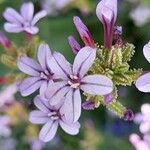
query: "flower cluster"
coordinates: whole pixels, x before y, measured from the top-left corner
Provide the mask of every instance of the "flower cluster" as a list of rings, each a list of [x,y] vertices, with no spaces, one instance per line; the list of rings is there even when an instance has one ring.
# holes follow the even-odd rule
[[[121,118],[127,121],[132,121],[134,116],[132,110],[125,108],[119,101],[117,86],[131,86],[137,79],[136,86],[146,92],[149,90],[149,73],[140,77],[141,73],[141,69],[130,69],[129,62],[134,54],[135,50],[133,45],[128,43],[124,44],[121,36],[122,32],[122,26],[116,26],[117,12],[117,0],[101,0],[98,4],[96,10],[97,17],[103,25],[104,31],[104,43],[102,47],[96,44],[89,30],[79,17],[73,17],[73,21],[78,32],[85,46],[81,46],[72,35],[68,37],[68,41],[71,48],[75,55],[75,59],[72,65],[60,52],[52,51],[48,45],[48,44],[43,43],[39,45],[40,42],[35,38],[30,41],[28,39],[28,45],[24,48],[17,49],[3,34],[0,34],[0,42],[6,50],[6,54],[2,55],[1,60],[3,62],[10,67],[14,66],[22,72],[22,74],[16,75],[14,77],[18,84],[18,88],[22,96],[28,96],[36,92],[36,96],[34,99],[34,103],[37,108],[37,110],[32,111],[29,116],[29,120],[34,124],[44,124],[39,135],[40,140],[47,142],[53,139],[59,126],[68,134],[75,135],[79,133],[80,125],[79,120],[81,115],[82,109],[92,110],[99,107],[101,104]],[[38,33],[39,29],[35,25],[38,21],[46,15],[46,11],[41,11],[34,16],[34,8],[33,4],[29,2],[22,5],[20,10],[20,14],[11,8],[7,8],[3,15],[7,21],[4,26],[6,31],[16,33],[24,31],[29,36]],[[144,47],[144,55],[149,61],[149,44]],[[82,95],[86,96],[86,101],[82,103]],[[38,50],[34,52],[31,50],[38,46]],[[37,60],[34,59],[35,52],[37,55]]]

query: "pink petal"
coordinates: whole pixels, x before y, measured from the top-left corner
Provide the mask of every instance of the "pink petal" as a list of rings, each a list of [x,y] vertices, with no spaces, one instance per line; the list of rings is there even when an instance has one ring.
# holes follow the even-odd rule
[[[45,124],[49,119],[46,113],[44,113],[40,111],[32,111],[29,115],[29,121],[34,124]]]
[[[54,74],[56,74],[58,77],[66,79],[67,78],[68,80],[68,76],[71,74],[72,74],[71,64],[69,63],[61,53],[55,52],[54,52],[53,56],[49,62],[48,63],[49,66]]]
[[[136,82],[136,87],[137,87],[139,91],[146,92],[146,93],[150,92],[150,73],[146,73],[148,74],[143,75],[140,77],[139,78]]]
[[[49,103],[42,98],[43,97],[37,96],[36,96],[34,100],[34,102],[35,106],[43,112],[45,113],[49,113],[50,112],[49,108],[50,110]]]
[[[145,57],[150,64],[150,42],[144,46],[143,51]]]
[[[47,64],[46,60],[49,59],[50,59],[51,55],[51,51],[48,45],[49,44],[41,44],[38,49],[38,60],[40,64],[44,70],[47,70]]]
[[[51,141],[54,137],[57,131],[58,127],[58,121],[55,121],[49,120],[42,128],[39,135],[40,140],[44,141],[45,142]]]
[[[96,57],[96,50],[90,47],[85,47],[81,49],[76,56],[73,64],[73,72],[74,74],[79,76],[81,78],[84,76],[92,65]]]
[[[23,31],[23,27],[19,24],[5,23],[4,26],[5,31],[12,33],[18,33]]]
[[[79,132],[80,126],[79,122],[74,123],[70,124],[65,123],[67,122],[61,121],[60,120],[60,125],[65,132],[71,135],[77,135]]]
[[[90,75],[85,77],[80,81],[82,82],[81,87],[81,89],[85,92],[89,94],[96,95],[105,95],[111,93],[113,89],[113,82],[107,77],[103,75]]]
[[[20,85],[19,86],[19,91],[20,91],[22,96],[27,96],[31,94],[37,90],[37,88],[38,90],[41,85],[43,81],[40,81],[42,80],[38,77],[30,77],[22,81]]]
[[[26,21],[29,22],[32,20],[34,12],[34,8],[33,3],[29,2],[27,3],[22,4],[20,11],[22,16],[23,16],[25,23]]]
[[[69,90],[69,88],[67,85],[66,87],[67,83],[65,82],[58,82],[56,83],[55,83],[48,88],[45,94],[46,97],[49,101],[51,106],[52,104],[52,106],[55,105],[56,105],[61,102],[61,101]]]
[[[3,15],[4,17],[8,22],[16,24],[21,25],[21,23],[25,22],[24,21],[21,15],[13,9],[11,8],[7,8],[4,13]]]
[[[65,109],[65,117],[68,122],[76,122],[79,118],[81,114],[81,97],[79,89],[78,89],[74,91],[72,90],[70,90],[67,94],[65,100],[64,108],[62,109]]]
[[[43,71],[40,65],[34,60],[26,56],[21,56],[18,60],[17,64],[19,69],[23,72],[29,75],[34,76],[40,76],[40,72]]]
[[[41,10],[43,11],[38,12],[34,17],[31,24],[34,25],[41,19],[47,15],[47,12],[45,10]]]

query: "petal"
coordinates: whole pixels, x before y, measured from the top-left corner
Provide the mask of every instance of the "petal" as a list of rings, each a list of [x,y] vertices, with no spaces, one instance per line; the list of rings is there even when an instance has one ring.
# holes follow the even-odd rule
[[[23,30],[22,26],[18,24],[6,23],[5,22],[4,27],[5,31],[12,33],[18,33],[23,31]]]
[[[25,31],[31,34],[36,34],[40,31],[39,30],[37,27],[32,26],[24,28]]]
[[[3,14],[4,17],[7,21],[11,23],[19,24],[22,25],[20,24],[24,22],[22,16],[17,12],[13,9],[11,8],[7,8]]]
[[[80,126],[79,122],[74,123],[70,124],[65,123],[67,122],[61,121],[60,120],[60,125],[65,132],[71,135],[77,135],[79,132]]]
[[[24,20],[24,21],[28,21],[28,22],[32,20],[34,11],[34,8],[33,3],[29,2],[27,3],[22,4],[20,11],[22,16],[23,16]]]
[[[136,87],[137,87],[139,91],[146,92],[146,93],[150,92],[150,73],[146,73],[148,74],[143,75],[140,77],[139,78],[136,82]]]
[[[71,64],[69,63],[61,53],[55,52],[54,52],[53,56],[48,63],[49,67],[51,68],[52,72],[61,78],[65,78],[64,79],[68,78],[70,74],[72,74]]]
[[[145,57],[150,64],[150,42],[144,46],[143,51]]]
[[[42,82],[40,78],[38,77],[30,77],[22,81],[20,85],[19,86],[19,91],[20,91],[22,96],[27,96],[31,94],[37,90],[38,88],[39,90],[40,85],[41,87]]]
[[[31,24],[34,25],[41,19],[47,15],[47,12],[45,10],[41,10],[43,11],[38,12],[34,17]]]
[[[79,118],[81,114],[81,97],[79,89],[75,90],[74,92],[74,90],[70,90],[67,94],[65,99],[65,103],[63,107],[65,113],[65,117],[68,123],[69,122],[76,122]]]
[[[103,75],[90,75],[85,77],[80,81],[82,82],[81,85],[81,89],[85,92],[89,94],[96,95],[105,95],[111,93],[113,89],[113,82],[107,77]]]
[[[73,72],[76,76],[77,75],[82,78],[87,72],[92,65],[95,59],[96,55],[96,50],[90,47],[85,47],[81,49],[76,56],[74,61],[73,68]]]
[[[38,49],[38,60],[43,69],[46,70],[47,68],[47,61],[46,63],[47,59],[50,59],[51,57],[51,51],[48,45],[49,44],[41,44]]]
[[[17,64],[19,69],[23,72],[29,75],[34,76],[40,76],[40,72],[43,71],[40,65],[34,60],[26,56],[21,56],[18,60]]]
[[[114,23],[116,22],[117,14],[117,0],[101,0],[98,4],[96,10],[96,12],[97,16],[102,23],[104,23],[103,17],[107,19],[108,22],[112,22],[111,21],[114,17]]]
[[[32,111],[29,115],[29,121],[34,124],[45,124],[49,119],[47,116],[47,114],[40,111]]]
[[[46,97],[49,101],[51,105],[57,105],[64,97],[69,90],[70,89],[67,85],[66,87],[67,83],[65,82],[59,82],[52,84],[50,88],[49,86],[46,92]]]
[[[49,103],[43,99],[43,98],[38,95],[38,96],[35,97],[34,102],[35,106],[43,112],[45,113],[49,113],[51,108],[49,107]]]
[[[44,141],[45,142],[51,141],[54,137],[57,131],[58,127],[58,122],[56,121],[49,120],[42,128],[39,135],[40,140]]]
[[[41,83],[40,91],[40,95],[43,95],[43,97],[48,87],[48,85],[47,81],[43,81],[42,85]]]

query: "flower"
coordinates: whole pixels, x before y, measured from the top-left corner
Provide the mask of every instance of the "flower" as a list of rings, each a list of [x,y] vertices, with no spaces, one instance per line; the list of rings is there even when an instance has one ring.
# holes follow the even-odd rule
[[[45,95],[46,97],[49,101],[51,105],[55,105],[60,102],[63,97],[65,96],[65,102],[64,106],[66,110],[65,113],[66,120],[72,122],[76,122],[79,118],[81,114],[81,100],[80,89],[84,91],[86,93],[93,95],[105,95],[112,92],[113,88],[113,84],[111,80],[107,77],[103,75],[96,75],[98,74],[92,75],[86,75],[89,69],[92,65],[95,59],[96,55],[96,49],[94,49],[90,47],[85,47],[80,50],[76,56],[72,68],[71,65],[65,58],[62,54],[55,52],[52,57],[50,63],[51,68],[56,76],[59,76],[62,80],[58,82],[54,83],[53,88],[48,88]]]
[[[64,108],[63,106],[64,102],[62,99],[60,103],[54,106],[52,106],[47,102],[39,96],[38,96],[34,99],[34,103],[39,110],[32,111],[29,116],[30,123],[31,122],[35,124],[44,124],[44,125],[41,130],[39,136],[40,140],[47,142],[53,139],[57,131],[59,124],[63,130],[67,133],[73,135],[74,135],[78,134],[80,126],[81,125],[77,122],[71,124],[66,121],[64,117],[64,111],[66,111],[62,109]]]
[[[81,38],[85,45],[93,48],[95,47],[94,41],[91,34],[90,33],[87,27],[86,26],[78,16],[74,16],[73,21],[75,25],[77,30],[79,33]]]
[[[41,44],[38,49],[37,58],[38,56],[38,62],[26,56],[21,56],[18,61],[17,64],[19,69],[23,72],[31,76],[24,80],[19,84],[19,90],[23,96],[26,96],[31,94],[36,91],[36,90],[40,88],[40,94],[43,94],[45,91],[49,83],[50,84],[52,82],[54,77],[53,74],[47,64],[47,60],[50,59],[51,55],[51,52],[49,46],[46,44]]]
[[[3,15],[4,17],[7,21],[4,25],[4,29],[8,32],[14,33],[18,33],[23,31],[27,32],[31,34],[36,34],[40,31],[39,30],[35,25],[41,18],[45,17],[47,13],[43,10],[39,12],[34,16],[33,17],[34,12],[34,8],[33,3],[29,2],[28,3],[24,3],[21,7],[20,12],[20,14],[17,12],[12,8],[7,8],[4,13]]]
[[[112,43],[114,30],[114,26],[116,21],[117,15],[117,0],[101,0],[98,4],[96,10],[96,12],[97,16],[103,25],[104,29],[104,44],[105,48],[109,48],[108,49],[111,47]]]
[[[5,48],[10,48],[11,44],[11,43],[5,35],[1,32],[0,33],[0,44]]]
[[[13,95],[17,92],[17,88],[16,84],[12,84],[14,85],[10,85],[0,92],[0,108],[2,108],[2,107],[15,101],[15,96]]]
[[[139,77],[139,78],[136,82],[136,87],[137,87],[139,91],[146,92],[146,93],[150,92],[150,72],[148,73],[147,73]],[[150,42],[144,46],[143,51],[145,57],[150,64]]]
[[[6,136],[6,137],[10,136],[11,132],[10,127],[9,129],[10,119],[8,116],[0,116],[0,136]]]

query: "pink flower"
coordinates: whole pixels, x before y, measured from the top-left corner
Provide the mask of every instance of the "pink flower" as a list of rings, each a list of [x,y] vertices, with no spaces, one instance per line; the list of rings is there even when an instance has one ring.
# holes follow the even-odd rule
[[[21,7],[20,12],[20,14],[13,9],[11,8],[7,8],[4,13],[3,15],[4,17],[7,21],[4,25],[4,28],[7,32],[16,33],[24,31],[29,33],[32,34],[36,34],[40,31],[39,30],[35,25],[41,18],[45,17],[47,13],[43,10],[34,15],[33,17],[34,13],[34,8],[33,3],[29,2],[28,3],[24,3]]]
[[[11,43],[5,35],[1,32],[0,33],[0,44],[5,48],[10,48],[11,44]]]

